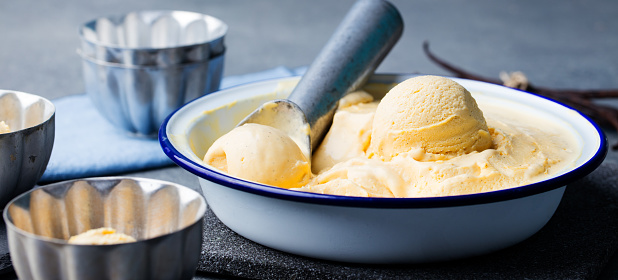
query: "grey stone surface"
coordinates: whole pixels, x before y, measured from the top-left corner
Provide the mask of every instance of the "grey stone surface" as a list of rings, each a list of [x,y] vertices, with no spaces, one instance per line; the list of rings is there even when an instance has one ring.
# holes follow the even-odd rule
[[[414,1],[392,0],[404,16],[405,27],[403,37],[378,69],[382,73],[414,72],[446,75],[450,74],[428,60],[422,51],[422,42],[427,40],[436,54],[464,68],[482,75],[496,77],[500,71],[523,71],[534,85],[567,88],[618,88],[618,2],[611,0],[524,1],[488,0],[463,1],[453,0],[438,1],[422,0]],[[80,59],[76,52],[79,42],[77,29],[80,24],[96,17],[138,10],[157,9],[186,10],[210,14],[228,23],[225,75],[243,74],[272,68],[281,65],[293,68],[310,64],[354,0],[285,1],[281,0],[188,0],[170,1],[158,0],[136,1],[126,0],[96,1],[67,0],[47,1],[22,0],[18,1],[0,0],[0,88],[34,93],[51,99],[84,92]],[[198,184],[195,176],[177,167],[168,167],[160,169],[127,174],[171,181],[197,188]],[[604,164],[617,164],[618,154],[611,150]],[[595,258],[595,274],[605,265],[607,258]],[[611,264],[601,276],[611,280],[616,266]],[[543,262],[535,266],[522,268],[543,272]],[[590,278],[592,273],[582,275],[563,275],[567,278]],[[607,243],[607,254],[614,253],[616,244]],[[611,143],[617,139],[616,133],[607,130]],[[448,275],[460,278],[467,278],[450,270]],[[589,263],[590,259],[573,262]],[[608,211],[615,211],[615,204]],[[607,194],[615,195],[614,189]],[[530,278],[540,278],[530,274]]]

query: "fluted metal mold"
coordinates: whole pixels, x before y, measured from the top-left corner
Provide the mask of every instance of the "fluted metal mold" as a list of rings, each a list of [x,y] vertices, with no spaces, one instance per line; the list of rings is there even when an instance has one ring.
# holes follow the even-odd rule
[[[155,135],[164,119],[172,112],[187,102],[201,96],[218,90],[222,78],[225,53],[224,38],[227,31],[227,25],[214,17],[198,13],[179,11],[141,11],[122,15],[99,18],[84,24],[80,27],[81,48],[78,52],[82,58],[83,71],[86,90],[98,111],[114,125],[126,131],[142,135]]]
[[[207,15],[193,12],[181,11],[143,11],[98,18],[83,24],[79,30],[81,42],[81,50],[85,56],[101,61],[121,64],[129,66],[161,66],[191,63],[207,60],[220,55],[225,52],[224,39],[228,28],[226,24],[217,18]]]
[[[52,151],[55,134],[55,107],[49,100],[35,95],[16,91],[0,90],[0,120],[8,124],[11,129],[10,133],[0,134],[0,207],[4,207],[10,200],[19,194],[30,190],[42,176],[47,166]]]
[[[208,61],[162,68],[152,67],[127,67],[106,63],[98,62],[86,57],[82,58],[83,71],[87,93],[97,109],[109,122],[126,131],[144,135],[151,135],[157,132],[162,121],[172,112],[189,101],[219,89],[223,71],[224,54]]]
[[[49,185],[35,189],[16,198],[5,208],[4,213],[12,262],[20,279],[192,279],[200,257],[203,221],[203,216],[207,207],[204,198],[198,193],[181,185],[155,180],[135,178],[107,177],[68,181]],[[137,242],[112,245],[76,245],[65,242],[69,237],[91,229],[101,227],[111,227],[137,238]]]

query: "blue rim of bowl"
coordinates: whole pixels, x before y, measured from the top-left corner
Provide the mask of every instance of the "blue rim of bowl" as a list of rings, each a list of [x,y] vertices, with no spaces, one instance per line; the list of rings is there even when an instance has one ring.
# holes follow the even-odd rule
[[[596,169],[603,161],[608,151],[607,138],[601,128],[587,116],[571,107],[558,101],[536,94],[519,89],[509,88],[527,94],[542,98],[572,110],[588,121],[595,129],[600,141],[599,146],[595,153],[590,159],[579,166],[558,176],[542,181],[517,187],[488,192],[454,196],[406,198],[358,197],[320,194],[290,190],[248,181],[234,177],[224,173],[197,163],[181,154],[173,145],[167,136],[166,128],[171,118],[180,110],[189,104],[195,102],[203,97],[194,100],[184,105],[168,115],[160,127],[158,135],[159,141],[164,153],[177,165],[201,178],[236,190],[272,198],[315,204],[350,207],[375,208],[429,208],[450,207],[491,203],[516,199],[547,192],[564,186],[584,177]],[[378,77],[395,76],[400,77],[414,74],[395,74],[382,73],[373,75]],[[252,82],[220,90],[216,93],[249,84],[256,83]],[[262,82],[280,79],[282,77],[257,81]],[[473,81],[486,84],[486,82]],[[502,86],[496,84],[490,85]],[[295,76],[285,77],[290,78]]]

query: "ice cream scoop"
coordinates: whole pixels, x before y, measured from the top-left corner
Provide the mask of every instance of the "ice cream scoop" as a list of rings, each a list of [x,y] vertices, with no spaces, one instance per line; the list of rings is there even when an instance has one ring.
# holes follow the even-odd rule
[[[423,153],[454,155],[466,154],[475,151],[482,151],[492,146],[492,139],[482,112],[468,90],[451,79],[435,76],[419,76],[407,80],[392,88],[381,101],[375,113],[371,138],[370,151],[384,160],[388,160],[401,153],[410,151],[415,149]]]
[[[311,150],[317,147],[326,131],[330,125],[339,99],[345,94],[363,84],[376,68],[400,37],[403,29],[403,21],[400,14],[394,6],[385,0],[359,0],[350,10],[330,39],[318,55],[291,94],[287,99],[281,99],[265,103],[242,121],[239,126],[246,123],[257,123],[274,127],[283,131],[291,137],[298,145],[307,158],[311,159]]]

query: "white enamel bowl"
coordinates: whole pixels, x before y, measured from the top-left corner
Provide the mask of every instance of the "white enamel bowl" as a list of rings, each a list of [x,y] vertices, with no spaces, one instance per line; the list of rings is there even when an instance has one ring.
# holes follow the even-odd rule
[[[607,152],[606,139],[599,127],[579,112],[551,100],[529,93],[497,85],[462,79],[454,79],[478,97],[522,107],[517,109],[534,111],[563,125],[576,136],[582,151],[574,167],[542,182],[498,191],[458,196],[422,198],[363,198],[316,194],[293,191],[246,181],[225,174],[203,164],[201,159],[210,145],[219,137],[230,130],[245,116],[265,101],[286,96],[291,86],[282,91],[280,86],[298,81],[299,76],[252,83],[220,91],[195,100],[176,111],[165,120],[159,132],[159,139],[164,151],[176,164],[198,176],[206,200],[217,217],[228,227],[244,237],[271,248],[308,257],[345,262],[370,263],[416,263],[449,260],[488,253],[513,245],[526,239],[542,228],[552,216],[560,202],[567,184],[590,173],[601,163]],[[374,75],[371,81],[388,84],[403,81],[413,75]]]

